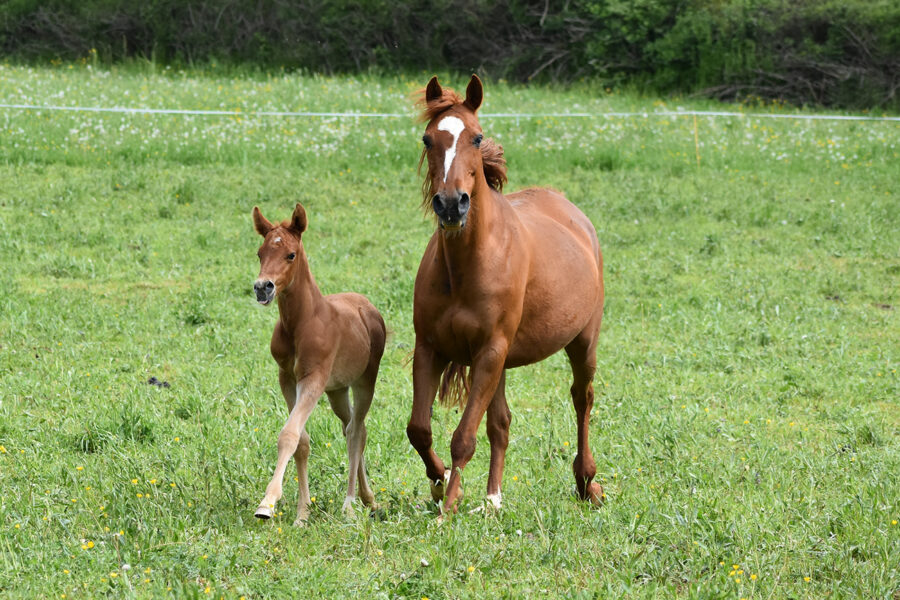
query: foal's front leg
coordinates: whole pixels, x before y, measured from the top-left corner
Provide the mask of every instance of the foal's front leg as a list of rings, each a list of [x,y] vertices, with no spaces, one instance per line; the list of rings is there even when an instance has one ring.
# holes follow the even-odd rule
[[[294,456],[298,483],[298,496],[297,515],[294,525],[303,525],[308,518],[309,512],[308,506],[310,498],[308,478],[308,460],[310,452],[310,436],[304,428]],[[279,368],[279,384],[287,406],[289,415],[295,404],[297,397],[296,379],[291,372]],[[258,513],[256,517],[267,518],[262,514]]]
[[[296,388],[296,401],[283,428],[278,437],[278,451],[275,472],[266,489],[266,493],[255,514],[259,518],[267,519],[273,516],[275,505],[282,495],[283,478],[289,458],[295,454],[304,440],[308,449],[309,437],[305,430],[305,425],[318,399],[323,394],[325,378],[312,374],[297,381]],[[301,492],[300,501],[305,504],[304,491],[308,496],[308,489],[304,464],[303,473],[298,466],[298,479],[304,479],[300,482]],[[298,519],[301,519],[300,510],[298,506]]]

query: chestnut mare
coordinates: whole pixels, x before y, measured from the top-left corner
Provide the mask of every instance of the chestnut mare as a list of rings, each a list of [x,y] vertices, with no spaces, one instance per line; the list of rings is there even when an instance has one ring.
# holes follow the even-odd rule
[[[374,496],[367,481],[363,452],[366,440],[365,418],[370,406],[386,338],[385,324],[380,314],[364,296],[352,292],[323,296],[312,277],[301,239],[307,227],[307,217],[303,206],[298,203],[290,220],[276,225],[265,219],[256,206],[251,215],[256,231],[265,238],[259,250],[260,274],[253,287],[259,304],[268,305],[276,298],[280,315],[271,339],[271,352],[279,368],[279,383],[289,410],[289,418],[278,436],[276,469],[255,515],[266,520],[274,515],[274,506],[282,495],[282,482],[287,464],[292,454],[295,459],[299,485],[299,494],[296,525],[303,525],[307,519],[310,497],[307,473],[310,438],[304,427],[321,394],[327,394],[333,411],[341,419],[348,446],[349,467],[348,488],[343,507],[345,513],[351,513],[357,480],[361,500],[368,506],[374,506]],[[350,387],[353,391],[352,408],[348,393]]]
[[[422,120],[427,122],[422,161],[427,159],[428,171],[423,186],[424,206],[432,206],[438,226],[425,251],[415,280],[414,305],[415,348],[413,362],[414,403],[407,429],[409,440],[424,461],[435,502],[443,501],[442,512],[456,512],[461,494],[461,472],[475,452],[477,427],[487,412],[487,431],[491,452],[486,499],[497,508],[501,502],[501,482],[511,417],[505,395],[505,370],[537,362],[564,348],[575,376],[571,391],[577,422],[577,454],[573,466],[578,496],[599,505],[604,496],[601,486],[592,480],[597,470],[588,443],[589,418],[594,398],[592,382],[596,366],[596,346],[602,318],[604,294],[601,253],[594,227],[580,210],[555,190],[531,188],[505,196],[500,193],[507,174],[501,148],[483,136],[476,113],[483,100],[482,82],[473,74],[464,100],[432,78],[424,91]],[[452,470],[448,470],[432,448],[431,411],[439,385],[442,398],[455,391],[468,395],[459,402],[466,407],[451,440]]]

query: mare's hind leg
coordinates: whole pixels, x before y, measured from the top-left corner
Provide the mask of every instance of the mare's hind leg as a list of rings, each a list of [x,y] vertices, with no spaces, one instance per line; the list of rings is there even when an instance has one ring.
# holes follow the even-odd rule
[[[487,500],[498,510],[501,506],[501,487],[506,451],[508,446],[511,415],[505,396],[505,370],[501,376],[496,390],[487,411],[487,435],[490,443],[491,453],[487,489]]]
[[[576,415],[577,437],[577,454],[572,466],[578,494],[581,499],[589,500],[595,504],[600,504],[605,497],[601,486],[592,480],[596,473],[596,465],[589,446],[589,422],[594,400],[594,392],[592,382],[596,367],[596,347],[599,330],[599,315],[595,322],[584,329],[565,349],[572,367],[574,378],[571,393]]]

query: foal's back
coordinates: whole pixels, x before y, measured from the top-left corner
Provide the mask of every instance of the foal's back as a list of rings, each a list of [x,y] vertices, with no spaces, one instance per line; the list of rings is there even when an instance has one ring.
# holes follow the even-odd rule
[[[386,338],[386,327],[382,316],[367,298],[361,294],[350,292],[326,296],[325,300],[332,313],[331,317],[333,341],[336,346],[336,355],[329,379],[325,389],[329,391],[350,386],[371,370],[377,368],[384,349]]]

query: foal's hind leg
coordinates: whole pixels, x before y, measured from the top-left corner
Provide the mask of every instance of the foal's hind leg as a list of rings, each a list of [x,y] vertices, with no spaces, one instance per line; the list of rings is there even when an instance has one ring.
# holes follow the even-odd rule
[[[351,407],[350,399],[347,388],[329,392],[328,396],[333,410],[342,422],[342,430],[347,441],[348,464],[348,488],[343,507],[344,513],[352,514],[352,502],[356,494],[356,486],[359,481],[359,496],[365,504],[371,506],[374,502],[374,495],[369,487],[366,479],[362,457],[366,436],[364,420],[370,406],[374,390],[373,386],[363,385],[353,385],[353,406]]]
[[[592,380],[596,369],[596,346],[599,329],[599,317],[595,326],[590,326],[580,333],[565,349],[572,367],[574,378],[571,393],[576,414],[577,438],[577,454],[572,466],[579,497],[595,504],[601,503],[605,497],[601,486],[592,480],[596,473],[596,465],[589,446],[589,419],[594,400]]]
[[[505,370],[501,376],[496,390],[487,411],[487,435],[490,443],[491,453],[487,489],[487,499],[498,510],[501,506],[501,485],[505,459],[505,455],[509,440],[509,432],[511,420],[511,414],[506,401],[505,392]]]
[[[348,452],[350,456],[350,472],[356,472],[359,489],[359,497],[365,505],[370,507],[374,506],[374,495],[369,485],[365,471],[364,452],[367,435],[365,420],[374,395],[374,376],[368,380],[359,382],[353,385],[353,412],[347,434]],[[352,501],[354,490],[350,486],[347,495],[347,500]],[[348,508],[350,504],[346,502]]]
[[[342,432],[347,442],[348,462],[348,485],[349,489],[343,505],[344,511],[347,512],[353,497],[353,489],[355,489],[355,484],[356,472],[352,470],[352,453],[348,435],[352,417],[352,413],[349,392],[349,388],[344,388],[327,392],[328,398],[333,411],[341,421],[342,425]]]

